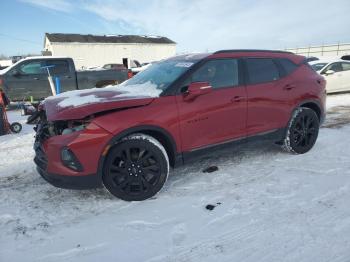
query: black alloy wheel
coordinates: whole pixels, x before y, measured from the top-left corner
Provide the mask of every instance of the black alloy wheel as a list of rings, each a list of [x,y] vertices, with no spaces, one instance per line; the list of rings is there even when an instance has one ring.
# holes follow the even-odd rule
[[[319,119],[316,113],[312,109],[306,108],[301,108],[296,111],[290,123],[286,138],[284,144],[285,148],[289,151],[294,153],[301,154],[308,152],[314,145],[317,139],[319,130]]]
[[[138,136],[133,136],[124,140],[111,149],[107,157],[104,167],[103,181],[105,186],[111,193],[117,197],[127,201],[137,201],[144,200],[153,196],[162,188],[167,178],[169,172],[168,161],[165,151],[161,144],[153,138],[145,135]]]

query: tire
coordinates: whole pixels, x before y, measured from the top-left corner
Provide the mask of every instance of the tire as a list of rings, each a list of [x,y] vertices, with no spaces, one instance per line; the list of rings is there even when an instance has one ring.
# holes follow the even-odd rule
[[[107,157],[104,166],[102,179],[104,185],[110,193],[119,198],[126,201],[141,201],[152,197],[160,191],[167,179],[169,172],[169,160],[165,149],[157,140],[150,136],[142,134],[134,134],[123,139],[112,148]]]
[[[21,132],[22,128],[22,125],[20,123],[16,122],[15,122],[10,125],[10,129],[12,133],[16,133],[16,134]]]
[[[283,143],[283,147],[286,151],[297,154],[303,154],[309,151],[314,145],[317,139],[319,131],[319,119],[315,111],[311,109],[302,107],[294,111],[293,115],[289,123],[287,133]]]

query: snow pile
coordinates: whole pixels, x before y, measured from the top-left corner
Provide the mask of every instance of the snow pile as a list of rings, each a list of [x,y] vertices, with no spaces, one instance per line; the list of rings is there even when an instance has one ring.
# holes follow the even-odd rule
[[[32,147],[33,133],[30,126],[24,125],[24,134],[0,136],[0,261],[123,261],[147,261],[151,262],[184,261],[200,262],[219,261],[243,261],[247,262],[266,261],[308,262],[349,261],[350,251],[350,210],[349,206],[350,196],[350,124],[337,128],[321,128],[317,143],[311,151],[303,155],[288,154],[274,146],[261,143],[215,152],[215,155],[171,171],[164,189],[154,198],[141,202],[125,202],[114,198],[104,189],[80,191],[58,189],[50,185],[39,176],[32,161],[33,153]],[[328,110],[350,106],[350,95],[332,95],[327,98]],[[217,171],[203,174],[202,170],[214,165],[218,167]],[[18,112],[9,112],[9,119],[18,121]],[[336,114],[329,114],[327,118],[330,122]],[[205,209],[212,204],[213,210]]]
[[[65,92],[55,96],[51,96],[45,99],[45,101],[59,101],[58,105],[60,108],[81,106],[89,104],[122,100],[126,100],[126,98],[131,98],[135,99],[142,98],[155,97],[159,97],[162,90],[157,88],[157,85],[150,82],[147,82],[142,84],[130,85],[126,85],[127,82],[119,85],[112,85],[102,88],[97,88],[82,90],[77,90]]]

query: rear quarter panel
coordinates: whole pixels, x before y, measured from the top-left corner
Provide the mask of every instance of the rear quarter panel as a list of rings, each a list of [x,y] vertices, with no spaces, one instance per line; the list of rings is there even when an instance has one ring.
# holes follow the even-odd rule
[[[295,98],[293,102],[294,104],[294,108],[303,103],[308,102],[314,102],[318,104],[321,110],[322,115],[326,114],[325,113],[326,101],[326,89],[325,91],[326,84],[326,80],[320,75],[313,70],[308,64],[303,64],[291,75],[296,83],[298,88],[292,91],[295,92]]]

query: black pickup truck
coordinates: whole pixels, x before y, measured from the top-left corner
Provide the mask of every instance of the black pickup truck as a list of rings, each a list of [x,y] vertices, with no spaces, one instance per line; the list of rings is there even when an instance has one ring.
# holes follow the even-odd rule
[[[48,78],[49,72],[52,77],[58,77],[61,85],[61,92],[69,91],[79,89],[99,88],[111,84],[117,84],[125,81],[128,77],[128,70],[123,68],[113,69],[86,70],[82,71],[76,71],[74,63],[71,58],[67,58],[43,56],[44,57],[31,57],[23,59],[11,66],[0,71],[0,87],[7,95],[11,101],[20,101],[27,100],[31,97],[35,100],[40,100],[53,94],[52,93]]]

